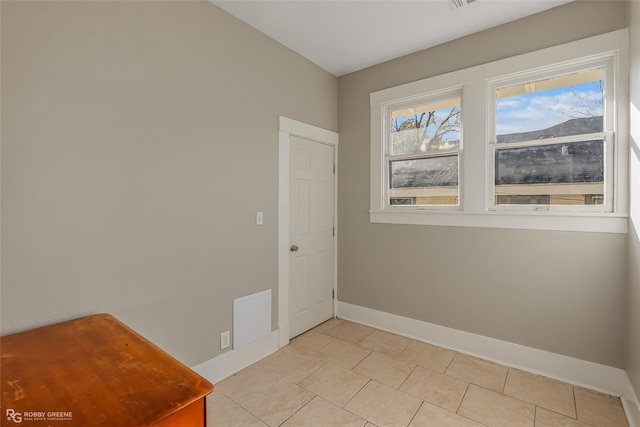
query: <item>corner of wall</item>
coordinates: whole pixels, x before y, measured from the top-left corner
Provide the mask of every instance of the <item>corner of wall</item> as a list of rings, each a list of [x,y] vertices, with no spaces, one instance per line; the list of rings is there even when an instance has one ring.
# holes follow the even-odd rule
[[[640,76],[640,44],[639,40],[640,32],[640,3],[635,1],[627,1],[627,12],[629,31],[629,74],[630,78],[629,85],[630,110],[629,167],[630,181],[629,185],[630,199],[628,249],[628,271],[627,278],[628,282],[625,354],[625,369],[629,379],[627,394],[636,405],[627,402],[629,417],[635,417],[635,424],[640,426],[640,405],[638,399],[640,392],[640,239],[639,235],[640,229],[640,173],[640,81],[632,76]]]

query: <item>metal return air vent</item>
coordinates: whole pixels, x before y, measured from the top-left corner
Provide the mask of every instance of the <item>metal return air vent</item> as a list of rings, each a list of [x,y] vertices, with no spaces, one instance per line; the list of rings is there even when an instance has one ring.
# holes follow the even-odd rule
[[[450,4],[451,9],[457,9],[467,5],[476,1],[477,0],[448,0],[449,6]]]

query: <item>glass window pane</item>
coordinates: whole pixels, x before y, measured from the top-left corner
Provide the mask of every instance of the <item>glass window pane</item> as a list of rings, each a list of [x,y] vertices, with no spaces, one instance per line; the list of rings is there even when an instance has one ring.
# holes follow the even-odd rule
[[[602,205],[604,201],[604,140],[599,140],[495,150],[495,204],[556,205]]]
[[[604,111],[604,69],[600,68],[569,74],[496,89],[496,138],[498,143],[503,143],[534,140],[565,136],[602,132]]]
[[[458,155],[451,155],[418,159],[390,161],[390,175],[389,204],[394,205],[458,205]]]
[[[459,148],[461,123],[460,118],[460,96],[449,99],[426,103],[413,107],[394,110],[391,112],[390,123],[391,136],[390,143],[390,155],[398,155],[423,153],[435,153]]]

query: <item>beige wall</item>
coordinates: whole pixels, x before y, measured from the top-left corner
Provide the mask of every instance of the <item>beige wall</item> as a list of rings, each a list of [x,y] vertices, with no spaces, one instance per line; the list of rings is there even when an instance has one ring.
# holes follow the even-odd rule
[[[219,355],[219,333],[232,328],[232,299],[271,287],[277,302],[277,196],[278,114],[337,131],[337,79],[301,57],[235,19],[208,2],[1,2],[2,152],[2,335],[95,312],[111,312],[190,366]],[[265,225],[255,227],[255,214],[264,210]],[[277,308],[274,303],[272,324],[275,328]]]
[[[627,254],[627,236],[623,234],[529,231],[498,229],[369,224],[369,93],[377,90],[626,27],[626,2],[587,2],[574,3],[354,73],[339,78],[339,128],[341,141],[339,165],[339,301],[354,304],[616,367],[624,367],[625,311]]]
[[[629,230],[629,281],[628,308],[626,359],[626,370],[638,396],[640,396],[640,236],[640,98],[640,2],[630,0],[629,4],[630,52],[630,82],[631,136],[630,140],[631,172],[630,196],[632,205]]]
[[[1,334],[5,334],[100,311],[115,314],[187,364],[196,364],[218,355],[219,332],[231,328],[232,299],[268,288],[277,291],[277,116],[281,114],[335,131],[337,126],[335,107],[338,103],[341,136],[339,206],[339,300],[615,366],[624,366],[625,297],[629,296],[626,367],[636,387],[640,390],[639,289],[640,244],[635,230],[629,240],[630,260],[629,295],[625,287],[626,235],[382,225],[368,223],[369,191],[369,92],[387,87],[625,27],[625,8],[618,2],[578,2],[340,78],[337,99],[336,78],[206,2],[1,2],[2,220]],[[632,31],[638,32],[638,5],[631,1]],[[265,211],[265,226],[254,226],[256,210]],[[635,43],[634,70],[638,73],[638,47]],[[630,223],[637,231],[639,220],[635,214]],[[638,105],[636,86],[631,101]]]

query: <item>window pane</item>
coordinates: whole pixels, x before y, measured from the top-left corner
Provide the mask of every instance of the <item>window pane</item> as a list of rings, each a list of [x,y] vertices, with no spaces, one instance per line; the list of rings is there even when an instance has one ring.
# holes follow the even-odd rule
[[[394,205],[458,205],[458,154],[449,156],[433,157],[419,159],[390,161],[390,175],[389,204]]]
[[[498,143],[503,143],[534,140],[573,135],[603,132],[604,98],[604,68],[590,70],[496,89],[496,138]]]
[[[414,107],[391,111],[390,123],[391,137],[390,155],[398,155],[423,153],[435,153],[459,148],[460,142],[460,96],[455,98],[422,104]]]
[[[604,140],[589,141],[495,150],[495,204],[500,205],[504,204],[549,205],[602,205],[604,201]]]

